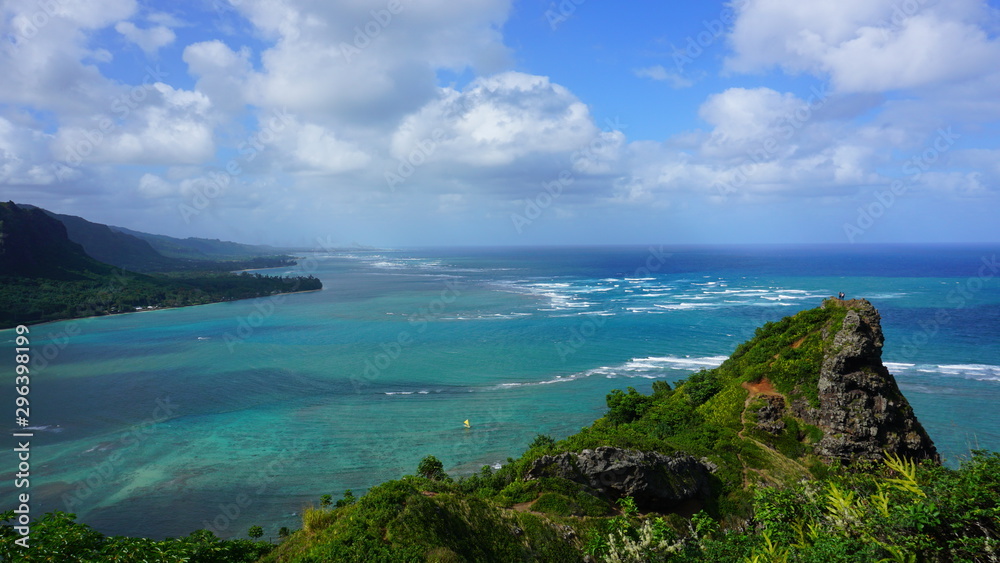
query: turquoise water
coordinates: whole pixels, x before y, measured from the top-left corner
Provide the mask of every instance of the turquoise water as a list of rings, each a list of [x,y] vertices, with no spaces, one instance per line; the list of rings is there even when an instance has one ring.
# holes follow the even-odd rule
[[[361,492],[380,482],[413,472],[422,456],[434,453],[456,476],[519,454],[537,433],[565,437],[603,414],[605,393],[627,385],[648,391],[654,379],[675,381],[698,369],[715,366],[761,324],[813,306],[839,291],[870,299],[880,310],[886,335],[885,360],[941,451],[954,464],[973,447],[1000,449],[1000,422],[994,412],[1000,393],[1000,286],[991,267],[996,248],[909,247],[817,248],[658,248],[442,249],[310,255],[295,272],[320,276],[325,290],[256,300],[32,326],[32,509],[37,513],[66,509],[105,533],[166,537],[209,526],[221,536],[244,535],[249,525],[262,524],[272,536],[280,526],[298,527],[298,513],[324,493]],[[14,499],[13,481],[0,481],[0,498]],[[8,385],[0,393],[4,405],[14,401]],[[13,331],[2,331],[0,338],[12,348]]]

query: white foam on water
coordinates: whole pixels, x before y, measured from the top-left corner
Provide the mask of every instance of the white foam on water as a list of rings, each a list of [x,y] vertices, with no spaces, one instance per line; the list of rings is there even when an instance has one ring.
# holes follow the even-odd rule
[[[548,380],[533,382],[503,383],[489,388],[495,390],[536,385],[546,385],[571,382],[580,379],[596,376],[602,376],[610,379],[621,378],[661,379],[665,377],[674,377],[703,369],[707,369],[716,367],[726,360],[727,356],[708,356],[704,357],[676,356],[650,356],[642,358],[634,358],[623,364],[615,366],[604,366],[566,375],[560,375]]]

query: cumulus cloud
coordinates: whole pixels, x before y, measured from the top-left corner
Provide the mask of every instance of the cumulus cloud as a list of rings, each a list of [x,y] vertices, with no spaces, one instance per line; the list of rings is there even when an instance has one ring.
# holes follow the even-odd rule
[[[172,195],[176,192],[176,188],[164,179],[157,175],[149,173],[145,173],[140,178],[137,185],[137,189],[142,196],[148,198],[160,198]]]
[[[177,38],[171,29],[161,25],[143,29],[139,28],[133,23],[127,21],[123,21],[116,24],[115,29],[131,43],[135,44],[148,55],[155,55],[158,50],[163,47],[172,43]]]
[[[213,129],[207,116],[211,105],[207,97],[197,92],[181,90],[159,82],[142,89],[142,101],[135,101],[134,111],[127,106],[120,106],[127,119],[117,119],[115,113],[99,114],[90,126],[66,126],[59,129],[53,142],[53,151],[72,167],[85,163],[120,164],[192,164],[201,163],[214,156]]]
[[[793,73],[803,72],[828,77],[839,92],[881,92],[966,80],[997,72],[995,61],[1000,59],[1000,41],[986,33],[979,22],[990,19],[991,7],[973,0],[958,0],[946,4],[927,0],[896,1],[892,0],[850,0],[843,2],[802,2],[791,0],[763,0],[742,4],[730,40],[735,53],[727,59],[727,69],[740,72],[751,72],[777,67]]]
[[[59,166],[51,161],[47,148],[48,136],[32,128],[16,124],[0,116],[0,185],[30,185],[35,186],[48,185],[57,182],[62,171]]]
[[[301,126],[293,133],[295,140],[293,155],[300,166],[298,170],[303,170],[308,173],[334,174],[363,168],[370,162],[371,157],[352,143],[337,138],[334,133],[314,124],[306,124]]]
[[[244,108],[248,101],[247,83],[252,70],[249,49],[245,47],[236,52],[219,39],[191,44],[184,49],[182,59],[188,66],[189,73],[198,78],[196,90],[207,96],[216,108],[230,113],[234,113]]]
[[[261,69],[249,76],[250,98],[257,106],[284,107],[315,119],[326,118],[354,124],[390,124],[432,99],[436,93],[436,69],[447,68],[459,71],[469,68],[490,72],[508,65],[509,56],[499,29],[507,17],[508,0],[478,0],[456,3],[439,0],[415,3],[313,3],[302,0],[264,1],[241,2],[238,7],[259,30],[274,40],[274,45],[261,53]]]
[[[437,98],[404,120],[392,140],[392,155],[403,159],[425,139],[436,138],[440,149],[434,152],[433,158],[483,166],[506,165],[528,155],[570,152],[586,146],[598,132],[586,106],[564,87],[553,83],[546,77],[514,72],[508,72],[477,79],[461,92],[448,87],[441,89]]]
[[[0,103],[20,105],[57,112],[64,117],[88,116],[104,108],[120,87],[103,75],[93,62],[109,62],[111,55],[107,50],[92,47],[88,39],[90,33],[131,16],[137,10],[134,0],[82,0],[78,2],[29,3],[8,2],[0,6],[0,13],[7,32],[0,54],[0,73],[8,83],[18,85],[0,89]]]

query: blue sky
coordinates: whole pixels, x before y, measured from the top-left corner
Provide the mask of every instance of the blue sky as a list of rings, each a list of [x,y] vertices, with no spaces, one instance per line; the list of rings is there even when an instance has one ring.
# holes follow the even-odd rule
[[[970,0],[901,0],[674,2],[446,0],[206,0],[190,3],[48,0],[2,4],[0,23],[0,190],[5,198],[148,232],[311,247],[318,240],[383,246],[505,244],[1000,242],[1000,11],[995,3]]]

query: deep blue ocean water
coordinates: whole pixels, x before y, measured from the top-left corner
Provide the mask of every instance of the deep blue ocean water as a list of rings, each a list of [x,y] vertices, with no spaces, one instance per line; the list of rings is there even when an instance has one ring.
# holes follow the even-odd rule
[[[358,495],[374,484],[413,472],[422,456],[436,454],[454,476],[519,455],[537,433],[563,438],[603,415],[605,393],[628,385],[647,392],[655,379],[674,381],[719,363],[762,324],[816,305],[840,291],[871,300],[881,313],[886,340],[884,359],[948,463],[956,464],[974,448],[1000,449],[1000,283],[995,246],[705,247],[657,247],[420,249],[309,254],[292,273],[316,275],[326,284],[322,291],[180,309],[53,323],[32,327],[32,509],[37,513],[66,509],[104,533],[166,537],[208,526],[222,536],[245,535],[248,526],[261,523],[273,537],[280,526],[298,527],[300,510],[328,492],[336,497],[349,487]],[[14,504],[13,479],[0,480],[3,507]],[[13,331],[0,331],[8,350],[7,371],[13,376]],[[12,384],[0,388],[1,404],[13,405]],[[0,463],[15,469],[12,454]]]

